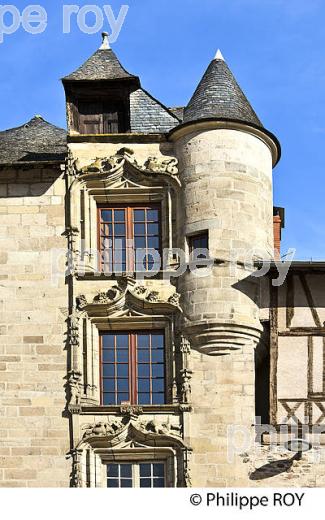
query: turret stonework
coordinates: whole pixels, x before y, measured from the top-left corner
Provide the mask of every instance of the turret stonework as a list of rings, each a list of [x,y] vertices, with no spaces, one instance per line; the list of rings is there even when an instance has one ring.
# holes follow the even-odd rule
[[[1,307],[0,340],[0,486],[123,487],[192,487],[324,485],[324,448],[313,450],[292,460],[290,441],[302,436],[302,425],[308,425],[308,442],[316,441],[312,426],[323,427],[325,402],[323,361],[325,265],[293,263],[281,287],[275,284],[285,209],[273,207],[273,170],[280,158],[280,146],[275,136],[266,130],[218,50],[186,107],[167,108],[143,88],[139,78],[122,67],[104,32],[101,46],[82,66],[62,80],[66,95],[67,133],[37,116],[24,125],[0,133],[0,223],[4,246],[0,252]],[[257,273],[260,262],[268,264],[268,272]],[[278,471],[282,461],[289,471]],[[269,430],[274,431],[272,447]],[[257,428],[261,421],[267,428]]]

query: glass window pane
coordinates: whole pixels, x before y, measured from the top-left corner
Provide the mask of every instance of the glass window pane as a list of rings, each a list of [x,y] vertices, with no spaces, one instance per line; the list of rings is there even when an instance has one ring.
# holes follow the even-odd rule
[[[149,362],[150,358],[150,355],[149,350],[138,350],[137,357],[139,363],[145,362]]]
[[[121,477],[130,478],[132,478],[132,465],[130,464],[121,464],[120,467],[120,473]],[[159,476],[161,475],[156,475]]]
[[[150,365],[145,364],[141,365],[142,364],[138,365],[138,376],[141,377],[150,377]]]
[[[118,488],[119,486],[119,481],[116,479],[108,479],[107,482],[107,487],[112,488]]]
[[[122,479],[121,482],[121,488],[130,488],[134,487],[132,485],[132,479]],[[164,487],[162,486],[155,486],[158,487]]]
[[[165,404],[165,397],[164,393],[159,394],[153,393],[152,396],[152,404],[156,404],[157,405],[161,404]]]
[[[162,463],[153,463],[153,476],[156,477],[164,477],[164,464]]]
[[[125,210],[115,210],[114,213],[114,222],[124,222],[125,220]]]
[[[115,376],[115,368],[113,364],[103,364],[103,378],[110,377],[114,378]]]
[[[152,377],[155,378],[159,377],[163,378],[164,376],[164,368],[163,364],[158,364],[156,365],[152,365]]]
[[[156,488],[163,488],[165,485],[164,478],[158,478],[153,480],[153,487]]]
[[[134,213],[134,222],[144,222],[145,220],[145,211],[143,210],[135,209],[133,215]]]
[[[114,335],[108,334],[106,336],[106,334],[102,336],[102,340],[103,348],[114,348]]]
[[[152,362],[161,362],[161,364],[164,360],[164,351],[161,349],[154,349],[156,350],[152,350]]]
[[[129,359],[129,353],[127,349],[119,349],[117,352],[117,362],[120,363],[127,363]]]
[[[110,477],[118,477],[118,464],[108,464],[107,467],[107,476]]]
[[[151,466],[153,466],[149,463],[140,463],[140,478],[146,477],[150,477],[151,475]]]
[[[122,237],[115,237],[114,240],[114,255],[115,261],[118,257],[119,258],[122,260],[122,250],[125,250],[126,248],[126,239]]]
[[[128,366],[127,364],[125,365],[117,365],[117,377],[123,378],[127,378],[128,376]]]
[[[150,405],[150,395],[148,394],[139,393],[138,396],[138,404],[146,405],[146,404]]]
[[[117,382],[117,388],[119,393],[128,392],[129,390],[129,383],[128,379],[118,379]]]
[[[154,223],[149,223],[148,226],[148,234],[151,235],[159,235],[159,225]]]
[[[151,485],[151,479],[149,478],[150,479],[142,478],[144,479],[140,479],[140,488],[149,488],[153,487]]]
[[[137,345],[138,349],[140,349],[149,348],[150,342],[150,335],[148,334],[141,334],[141,333],[137,335]]]
[[[129,394],[127,393],[119,393],[117,399],[118,404],[119,404],[124,401],[129,401]]]
[[[141,393],[146,393],[150,392],[150,380],[146,379],[142,379],[138,380],[138,392]]]
[[[152,382],[152,386],[153,392],[164,392],[164,379],[153,379]]]
[[[135,237],[134,242],[136,250],[137,249],[145,249],[146,247],[146,241],[145,237]],[[139,260],[141,260],[140,257]]]
[[[158,250],[160,246],[159,242],[159,238],[157,237],[149,237],[148,240],[148,248]]]
[[[115,354],[114,350],[103,350],[102,355],[102,359],[104,363],[114,362],[115,360]]]
[[[115,390],[115,380],[113,379],[104,379],[103,382],[103,388],[104,392],[114,392]]]
[[[115,238],[117,236],[124,236],[125,234],[125,224],[115,224],[114,229]],[[121,248],[121,245],[120,246]]]
[[[152,221],[157,222],[159,218],[159,210],[157,209],[152,209],[147,211],[147,219],[148,221]]]
[[[113,393],[104,393],[103,396],[103,404],[106,405],[115,405],[116,403],[115,394]]]
[[[134,227],[134,235],[139,235],[141,236],[146,235],[146,229],[145,224],[135,224]]]
[[[102,212],[101,210],[101,215],[102,221],[109,222],[113,221],[112,220],[112,211],[110,210],[103,210]]]
[[[129,338],[128,334],[117,334],[116,337],[116,342],[117,348],[123,348],[128,349],[129,342]]]
[[[152,344],[152,348],[164,348],[164,336],[161,334],[152,334],[151,340]]]

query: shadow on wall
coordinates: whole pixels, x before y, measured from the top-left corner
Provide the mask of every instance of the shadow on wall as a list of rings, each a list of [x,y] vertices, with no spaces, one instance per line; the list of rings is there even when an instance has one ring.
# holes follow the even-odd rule
[[[249,479],[255,481],[260,480],[264,480],[278,475],[289,471],[293,465],[296,460],[300,460],[299,454],[295,454],[292,458],[278,461],[274,461],[267,464],[257,469],[252,473],[250,474]]]
[[[37,168],[30,166],[22,166],[14,168],[0,167],[0,185],[2,185],[1,194],[0,198],[4,199],[30,197],[39,197],[45,195],[53,186],[62,173],[58,165],[51,167],[45,166],[38,164]]]

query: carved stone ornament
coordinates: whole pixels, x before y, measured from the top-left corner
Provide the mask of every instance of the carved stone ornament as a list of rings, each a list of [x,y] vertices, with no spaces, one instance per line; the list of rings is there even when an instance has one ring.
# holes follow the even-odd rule
[[[139,426],[143,431],[160,435],[175,436],[181,436],[181,427],[179,426],[172,425],[168,423],[157,424],[154,420],[151,420],[147,422],[140,422]]]
[[[84,425],[82,429],[86,431],[83,436],[85,438],[92,436],[109,436],[117,434],[120,430],[124,428],[124,424],[120,421],[116,420],[117,421],[99,422],[92,425],[90,424]]]
[[[191,401],[191,386],[190,382],[192,377],[193,372],[192,371],[187,369],[183,369],[181,372],[181,400],[183,404],[189,404]]]
[[[141,168],[147,171],[151,171],[157,173],[167,173],[173,175],[178,175],[178,160],[175,158],[164,159],[155,157],[148,157],[147,161],[143,164],[145,165]]]
[[[69,392],[69,410],[76,413],[80,411],[81,400],[82,394],[82,374],[81,372],[73,370],[69,372],[68,384]]]
[[[120,414],[124,416],[130,420],[136,420],[140,414],[141,415],[143,413],[143,409],[141,406],[126,404],[122,404],[120,407]]]
[[[169,297],[168,302],[175,306],[179,307],[180,303],[181,294],[175,293],[173,295]]]
[[[125,162],[127,162],[138,170],[148,174],[163,174],[173,176],[178,176],[178,160],[173,157],[155,157],[151,156],[147,158],[143,164],[139,164],[132,149],[124,147],[118,150],[116,154],[107,158],[97,158],[90,164],[82,167],[78,159],[74,161],[73,167],[77,174],[77,175],[94,174],[110,174],[121,168]]]
[[[79,295],[76,300],[78,309],[84,309],[88,304],[88,302],[85,296],[86,295]]]
[[[72,466],[71,483],[71,487],[75,488],[79,488],[82,487],[82,478],[81,461],[82,451],[77,449],[76,449],[71,453],[72,459]]]
[[[68,321],[68,334],[69,344],[73,346],[79,346],[79,323],[80,317],[78,313],[74,310],[72,314],[69,316]]]
[[[131,417],[131,414],[125,414],[123,418],[99,422],[92,424],[87,424],[82,427],[84,431],[82,440],[84,441],[93,437],[112,439],[121,436],[124,431],[124,435],[128,430],[130,428],[150,439],[154,439],[158,437],[169,437],[177,439],[182,443],[182,430],[181,426],[169,424],[165,422],[160,424],[153,420],[140,421],[139,416]]]
[[[93,298],[92,303],[88,301],[85,295],[79,295],[76,300],[78,309],[88,312],[98,306],[107,306],[111,308],[113,313],[122,312],[127,304],[126,300],[128,299],[130,306],[138,307],[140,312],[142,307],[147,303],[147,304],[157,305],[157,308],[162,305],[166,305],[166,311],[173,312],[173,307],[180,311],[179,302],[180,296],[176,293],[167,299],[160,296],[160,293],[142,285],[137,286],[135,279],[128,277],[120,277],[117,281],[117,285],[111,287],[108,291],[99,293]]]

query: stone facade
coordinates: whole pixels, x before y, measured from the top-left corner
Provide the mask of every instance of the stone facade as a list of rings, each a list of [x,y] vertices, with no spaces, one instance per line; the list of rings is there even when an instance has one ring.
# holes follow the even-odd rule
[[[0,418],[1,486],[68,486],[71,466],[65,455],[69,452],[69,418],[65,412],[66,404],[65,391],[67,368],[66,345],[67,287],[63,278],[57,285],[51,283],[53,260],[53,251],[67,246],[63,235],[65,228],[64,208],[65,186],[64,174],[58,169],[36,168],[25,170],[18,167],[1,171],[0,189],[1,193],[1,263],[0,268],[1,288],[0,383],[1,387]]]
[[[163,463],[165,487],[286,486],[324,486],[323,434],[314,430],[325,422],[324,353],[324,265],[293,265],[282,287],[273,286],[274,255],[272,169],[279,158],[279,146],[275,137],[262,127],[224,63],[212,63],[183,125],[169,110],[140,88],[138,79],[120,68],[116,56],[102,48],[76,76],[65,78],[69,129],[65,159],[46,160],[38,148],[38,159],[9,161],[11,154],[8,148],[0,170],[0,304],[0,486],[107,487],[107,466],[117,464]],[[164,332],[164,402],[143,403],[133,395],[114,404],[103,404],[103,337],[111,332],[135,336],[142,332]],[[160,208],[160,245],[167,253],[156,277],[142,277],[129,267],[118,273],[105,273],[100,267],[100,208],[135,207],[142,203]],[[89,81],[87,88],[103,96],[94,76],[101,60],[113,60],[114,78],[104,69],[100,69],[107,88],[124,96],[131,125],[129,132],[86,134],[78,130],[80,116],[75,81]],[[192,238],[201,234],[207,236],[212,269],[190,271]],[[290,453],[288,442],[298,437],[315,444],[306,454]],[[257,261],[266,260],[273,266],[268,275],[255,278]],[[33,124],[33,141],[42,127],[51,136],[52,128],[36,118]],[[205,87],[213,80],[217,99],[205,102]],[[226,93],[227,101],[221,108],[232,116],[212,112]],[[256,415],[270,428],[258,428]],[[15,129],[15,148],[19,142],[20,129]],[[139,360],[128,358],[128,364],[137,367]],[[195,119],[196,110],[210,117]],[[28,143],[28,124],[22,130]],[[10,146],[10,132],[2,138]]]

